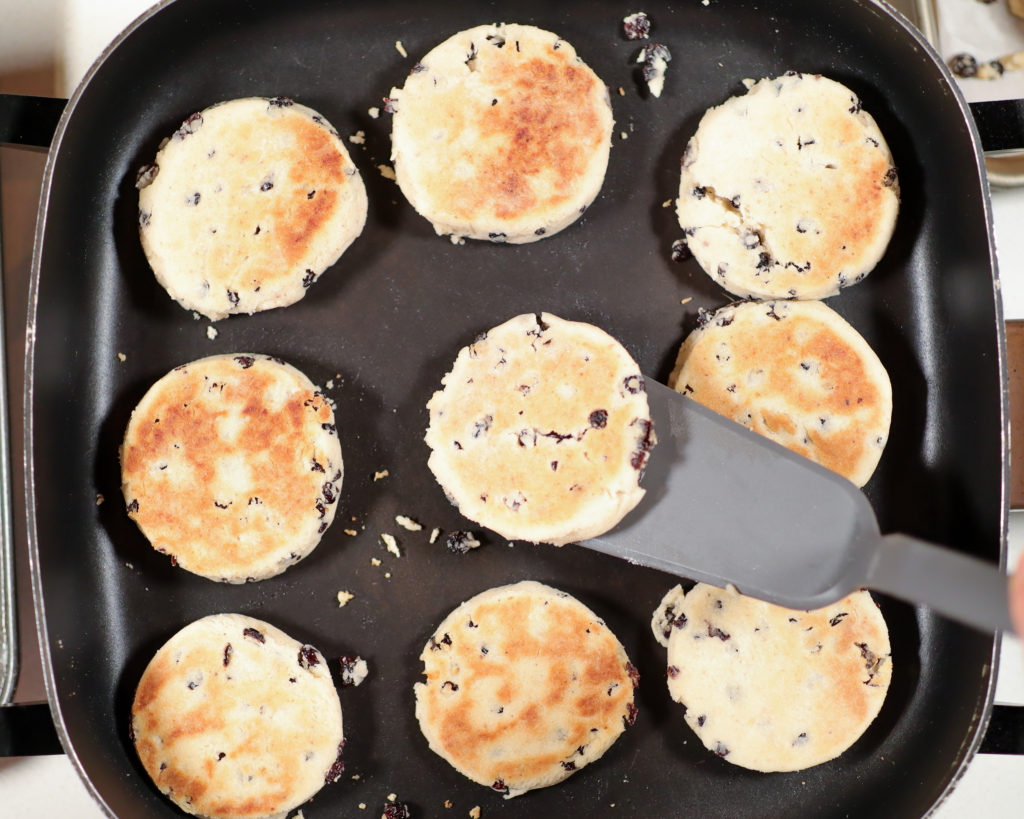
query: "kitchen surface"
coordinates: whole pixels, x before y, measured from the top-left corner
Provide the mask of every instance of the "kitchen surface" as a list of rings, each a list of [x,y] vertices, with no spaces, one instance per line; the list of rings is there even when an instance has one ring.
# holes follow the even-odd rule
[[[3,319],[7,353],[7,382],[15,516],[13,520],[20,666],[13,702],[21,705],[45,701],[46,694],[36,635],[23,510],[24,477],[21,421],[26,312],[37,201],[46,157],[44,150],[0,145],[0,214],[2,221]],[[142,0],[107,0],[101,4],[79,0],[0,0],[0,92],[68,97],[106,44],[148,4]],[[102,816],[66,756],[50,755],[0,758],[0,813],[21,819]],[[1003,819],[1020,816],[1024,802],[1024,735],[1017,733],[1015,753],[987,753],[976,756],[952,794],[932,815],[941,819],[970,816]],[[1024,183],[1024,162],[995,157],[994,174],[1004,183],[990,189],[1004,319],[1024,321],[1024,186],[1014,176]],[[943,57],[971,49],[983,60],[1005,55],[1019,34],[1019,48],[1024,50],[1024,23],[987,22],[974,30],[969,13],[978,0],[906,0],[893,5],[932,34]],[[1004,637],[995,700],[997,705],[1024,706],[1024,644],[1012,636]],[[967,99],[991,98],[993,94],[1024,95],[1024,72],[1008,72],[1004,92],[982,80],[964,81],[961,86]],[[1024,511],[1010,513],[1008,536],[1009,565],[1015,566],[1024,548]],[[999,39],[985,55],[985,31],[998,30]],[[373,794],[368,815],[388,794]],[[487,816],[486,794],[482,794],[483,816]]]

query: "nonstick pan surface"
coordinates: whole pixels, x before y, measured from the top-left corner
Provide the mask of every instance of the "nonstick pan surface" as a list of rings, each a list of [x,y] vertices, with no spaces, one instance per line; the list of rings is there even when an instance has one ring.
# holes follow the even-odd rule
[[[646,96],[620,22],[634,7],[608,2],[473,3],[179,0],[146,19],[106,57],[71,101],[51,151],[41,211],[30,323],[27,408],[30,532],[38,610],[51,699],[62,740],[99,801],[120,817],[181,815],[155,789],[139,765],[128,735],[128,713],[136,682],[154,651],[184,624],[213,612],[242,612],[270,621],[333,658],[358,653],[372,670],[361,687],[340,689],[346,724],[346,774],[302,808],[306,819],[377,814],[391,792],[421,816],[460,815],[479,804],[486,816],[921,816],[939,800],[974,751],[988,718],[998,640],[893,600],[880,599],[893,638],[894,677],[883,711],[859,743],[834,762],[793,774],[758,775],[730,765],[701,747],[666,692],[664,653],[649,633],[650,614],[675,579],[578,548],[511,544],[462,520],[426,469],[425,404],[463,344],[515,314],[541,310],[599,325],[621,340],[648,374],[663,381],[700,308],[716,309],[731,299],[692,262],[672,262],[670,244],[681,235],[667,202],[677,195],[679,156],[705,108],[743,91],[742,81],[792,70],[823,73],[853,88],[886,134],[899,169],[903,204],[895,236],[881,264],[866,280],[828,301],[867,338],[891,373],[895,406],[890,442],[867,491],[884,531],[904,531],[999,562],[1005,529],[1003,347],[985,184],[967,111],[930,49],[885,7],[852,0],[702,0],[644,6],[673,56],[662,98]],[[174,567],[152,549],[124,512],[117,449],[132,408],[152,382],[177,365],[209,354],[247,351],[274,354],[301,368],[335,400],[347,471],[337,518],[312,555],[276,579],[239,586],[215,584]],[[388,162],[390,121],[367,114],[431,47],[458,30],[493,21],[531,23],[561,34],[610,87],[617,125],[609,170],[601,194],[579,221],[559,235],[520,247],[438,238],[375,166]],[[249,95],[289,96],[322,112],[345,136],[364,130],[365,145],[349,144],[371,195],[368,225],[353,247],[294,306],[210,325],[174,304],[154,280],[139,246],[135,172],[187,115],[220,100]],[[640,671],[639,718],[602,759],[559,785],[509,801],[464,779],[427,748],[414,719],[412,689],[422,670],[417,656],[437,623],[458,603],[483,589],[530,577],[576,595],[607,621]],[[427,540],[432,527],[477,531],[482,548],[461,556]],[[427,528],[416,534],[396,527],[395,514],[411,515]],[[403,556],[395,559],[379,541],[383,531],[397,536]],[[335,594],[344,588],[356,599],[339,609]]]

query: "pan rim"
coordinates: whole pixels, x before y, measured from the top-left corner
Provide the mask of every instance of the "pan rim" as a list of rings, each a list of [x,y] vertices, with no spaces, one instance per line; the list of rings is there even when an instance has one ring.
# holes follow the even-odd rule
[[[45,689],[59,739],[80,778],[95,801],[108,816],[115,816],[88,774],[70,738],[61,709],[48,633],[37,527],[34,453],[35,421],[34,417],[36,334],[40,280],[42,273],[42,252],[55,167],[65,133],[89,85],[112,53],[140,28],[179,0],[161,0],[138,17],[113,40],[92,65],[71,96],[56,129],[46,161],[36,223],[28,298],[23,401],[24,429],[24,485],[26,501],[26,530],[37,636],[42,660]],[[1006,569],[1008,514],[1007,496],[1009,475],[1008,461],[1009,425],[1006,341],[993,227],[989,180],[986,172],[979,134],[961,90],[929,41],[896,9],[885,0],[853,0],[857,4],[874,6],[885,16],[900,25],[906,35],[923,50],[941,71],[967,125],[974,152],[974,163],[981,189],[997,325],[997,352],[1000,374],[1000,443],[1003,454],[999,504],[1000,569]],[[959,766],[926,815],[932,814],[946,799],[962,778],[982,742],[992,711],[1002,635],[994,636],[985,697],[975,706],[976,727],[961,745]]]

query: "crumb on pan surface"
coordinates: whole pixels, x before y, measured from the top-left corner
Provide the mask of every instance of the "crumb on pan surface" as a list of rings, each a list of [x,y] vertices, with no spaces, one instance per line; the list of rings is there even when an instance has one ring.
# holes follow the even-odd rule
[[[668,65],[672,58],[670,49],[666,45],[655,43],[646,43],[637,55],[636,62],[641,64],[641,75],[652,96],[659,98],[663,91]]]
[[[340,657],[340,680],[343,686],[359,686],[364,682],[369,673],[368,663],[364,658],[357,656],[346,656]]]
[[[389,533],[381,533],[380,537],[388,552],[392,554],[396,557],[401,557],[401,552],[398,545],[397,539]]]
[[[643,10],[626,15],[623,19],[623,33],[627,40],[640,40],[649,38],[651,27],[651,20]]]

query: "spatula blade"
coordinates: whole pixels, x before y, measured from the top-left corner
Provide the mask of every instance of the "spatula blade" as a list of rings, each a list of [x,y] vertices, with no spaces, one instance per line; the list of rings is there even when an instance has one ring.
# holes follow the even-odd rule
[[[743,593],[793,608],[816,608],[837,600],[864,582],[880,536],[875,516],[864,494],[849,481],[648,378],[647,390],[657,438],[643,482],[647,495],[616,529],[582,545],[643,565],[721,586],[731,582]]]

